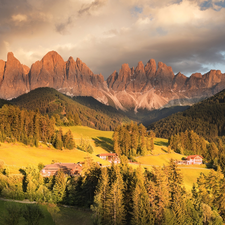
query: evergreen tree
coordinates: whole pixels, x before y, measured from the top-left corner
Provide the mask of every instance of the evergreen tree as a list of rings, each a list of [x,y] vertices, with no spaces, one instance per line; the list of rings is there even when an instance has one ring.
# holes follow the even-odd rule
[[[110,197],[110,207],[109,205],[111,216],[111,224],[116,225],[121,225],[125,223],[125,213],[124,202],[124,198],[123,194],[124,188],[123,180],[120,171],[119,166],[116,166],[116,179],[112,185],[111,184]]]
[[[60,202],[62,202],[65,196],[66,184],[66,180],[67,180],[63,171],[61,170],[60,169],[57,173],[57,175],[55,177],[55,183],[53,187],[53,191],[55,200],[57,203]]]
[[[94,224],[98,225],[99,224],[110,224],[111,219],[110,206],[109,208],[110,200],[110,194],[109,179],[108,175],[107,168],[102,168],[102,171],[100,181],[99,179],[97,190],[94,199],[94,203],[92,207],[91,207],[94,212]]]
[[[133,197],[133,208],[131,224],[136,225],[141,225],[146,224],[146,225],[150,224],[154,224],[154,219],[153,215],[151,211],[149,199],[147,191],[144,184],[145,182],[144,175],[143,177],[143,172],[141,166],[139,166],[139,167],[136,171],[136,180],[137,178],[136,186],[134,190],[132,195]]]

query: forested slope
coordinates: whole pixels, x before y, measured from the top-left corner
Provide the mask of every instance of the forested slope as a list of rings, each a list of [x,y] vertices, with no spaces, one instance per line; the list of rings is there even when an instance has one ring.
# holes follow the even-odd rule
[[[184,132],[187,130],[192,130],[198,134],[209,140],[214,139],[215,137],[224,135],[225,131],[225,89],[219,93],[205,100],[190,107],[183,112],[177,113],[156,122],[148,126],[148,129],[153,129],[158,137],[168,138],[172,135],[176,134],[180,132]]]
[[[13,104],[25,109],[30,110],[35,110],[38,108],[41,114],[48,114],[50,117],[53,116],[55,117],[57,125],[75,125],[80,124],[94,128],[102,130],[113,130],[119,124],[125,121],[130,121],[126,116],[110,109],[99,110],[100,106],[96,110],[80,104],[71,98],[60,93],[54,89],[50,88],[39,88],[10,101]]]

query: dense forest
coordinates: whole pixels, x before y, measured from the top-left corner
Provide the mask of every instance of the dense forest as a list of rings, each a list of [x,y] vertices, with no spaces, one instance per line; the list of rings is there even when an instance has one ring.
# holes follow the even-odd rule
[[[12,105],[4,105],[0,110],[0,143],[5,141],[10,142],[14,142],[18,141],[24,143],[24,144],[34,146],[32,145],[38,146],[39,142],[41,141],[47,144],[52,144],[55,148],[60,149],[64,148],[71,149],[75,147],[73,136],[70,130],[64,135],[61,129],[55,131],[55,120],[53,116],[50,120],[48,115],[41,115],[39,110],[33,111],[28,111],[24,109],[21,109]]]
[[[151,152],[154,148],[154,141],[155,135],[153,131],[147,131],[146,127],[145,127],[141,124],[139,124],[131,122],[130,124],[122,125],[117,126],[115,130],[113,135],[114,145],[114,150],[120,157],[120,155],[124,155],[130,158],[141,155],[142,156],[146,155],[146,154]]]
[[[225,175],[225,146],[224,148],[225,142],[225,137],[218,137],[213,140],[215,141],[208,142],[202,137],[197,134],[194,131],[190,130],[192,131],[187,131],[183,132],[173,135],[169,138],[169,147],[175,151],[175,152],[186,155],[201,155],[204,159],[205,163],[206,163],[210,166],[212,166],[219,167]]]
[[[54,89],[50,88],[39,88],[10,101],[11,104],[19,106],[22,109],[32,110],[34,111],[38,108],[41,114],[46,115],[50,117],[55,117],[56,121],[56,125],[60,126],[63,125],[78,125],[78,124],[102,130],[114,130],[117,125],[130,120],[127,117],[116,110],[106,106],[102,107],[102,103],[101,105],[94,109],[81,104],[74,99],[64,95]]]
[[[82,176],[70,177],[65,177],[64,173],[60,170],[55,176],[44,178],[40,175],[41,164],[39,167],[29,166],[22,170],[22,176],[8,176],[5,171],[0,170],[0,195],[3,197],[22,200],[26,198],[32,201],[54,203],[58,203],[75,206],[84,207],[90,207],[93,212],[94,224],[98,225],[102,224],[125,225],[159,225],[190,224],[197,225],[201,224],[206,225],[213,224],[222,225],[225,217],[225,199],[224,195],[225,181],[224,175],[219,171],[211,170],[207,176],[202,174],[198,179],[197,184],[193,186],[191,194],[184,189],[183,178],[179,169],[172,160],[168,166],[161,167],[154,167],[151,171],[145,170],[140,166],[135,170],[127,164],[127,158],[123,156],[120,164],[102,168],[88,157],[84,163]]]
[[[225,131],[225,90],[224,90],[210,98],[205,100],[190,107],[186,110],[184,112],[180,112],[172,115],[168,117],[154,123],[148,126],[148,129],[153,129],[157,137],[169,138],[170,136],[181,132],[185,132],[187,130],[192,130],[201,136],[208,140],[214,140],[218,136],[224,135]]]

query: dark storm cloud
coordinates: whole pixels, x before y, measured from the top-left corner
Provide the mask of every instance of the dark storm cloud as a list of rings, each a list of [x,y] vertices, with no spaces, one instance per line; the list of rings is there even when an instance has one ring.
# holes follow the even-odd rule
[[[81,9],[78,11],[79,15],[86,14],[84,13],[90,14],[92,13],[90,12],[98,9],[98,8],[103,6],[106,2],[106,0],[96,0],[90,3],[91,4],[86,4],[82,5]]]
[[[73,24],[73,20],[71,16],[67,18],[67,20],[58,24],[56,24],[56,31],[60,33],[60,34],[64,34],[67,33],[68,30],[67,29]]]
[[[221,64],[225,65],[225,60],[223,52],[225,52],[225,30],[221,29],[219,33],[217,28],[215,29],[203,34],[199,33],[192,36],[187,36],[186,38],[162,39],[156,42],[153,41],[151,44],[144,44],[142,48],[135,49],[125,48],[122,51],[120,45],[116,46],[114,45],[112,50],[105,54],[105,58],[104,61],[99,59],[97,53],[94,60],[90,61],[89,65],[98,73],[102,73],[106,79],[115,70],[119,71],[121,67],[122,63],[128,63],[130,67],[136,67],[139,61],[141,61],[145,64],[152,58],[158,62],[160,61],[172,67],[174,73],[180,72],[188,76],[195,72],[199,72],[203,73],[207,72],[211,69],[212,65]],[[102,53],[104,48],[112,49],[112,46],[104,44],[96,48]],[[133,45],[138,44],[134,42]],[[124,47],[125,43],[123,43]]]

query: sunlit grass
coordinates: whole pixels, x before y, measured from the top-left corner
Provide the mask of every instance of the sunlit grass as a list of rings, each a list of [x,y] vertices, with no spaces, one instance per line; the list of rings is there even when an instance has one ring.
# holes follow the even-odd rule
[[[102,163],[104,165],[110,164],[106,161],[101,159],[94,154],[90,154],[76,149],[72,150],[63,150],[63,151],[55,149],[50,149],[44,145],[37,148],[35,147],[30,147],[20,143],[12,144],[5,143],[1,143],[0,150],[0,159],[4,161],[5,165],[10,168],[10,173],[18,173],[18,169],[25,167],[29,165],[38,165],[38,163],[49,164],[54,160],[60,162],[76,163],[82,161],[84,161],[86,157],[92,157],[94,161]]]
[[[151,155],[147,156],[137,157],[136,160],[142,164],[157,166],[169,165],[170,159],[178,160],[182,160],[180,159],[185,155],[176,154],[178,153],[173,153],[169,154],[164,152],[165,153],[163,153],[156,155]]]
[[[94,150],[93,155],[76,149],[72,150],[57,150],[53,148],[48,148],[45,144],[37,148],[24,145],[20,143],[13,144],[5,143],[1,143],[0,150],[0,160],[4,161],[5,165],[9,167],[11,173],[18,173],[19,168],[25,167],[30,164],[38,165],[38,163],[49,164],[54,160],[60,162],[74,162],[74,163],[85,160],[85,158],[91,156],[93,160],[101,163],[104,165],[110,165],[110,163],[97,157],[96,155],[102,153],[109,152],[113,151],[113,143],[112,139],[113,133],[112,131],[101,131],[93,129],[88,127],[82,126],[72,126],[68,127],[61,127],[64,133],[70,129],[73,134],[76,144],[79,145],[81,138],[87,139],[92,145]],[[172,152],[169,155],[167,151],[168,139],[156,138],[154,141],[154,150],[146,156],[136,157],[138,164],[130,164],[134,169],[138,167],[140,162],[142,166],[150,170],[152,169],[152,166],[165,166],[169,164],[170,159],[181,160],[184,155],[179,154]],[[179,167],[184,177],[185,186],[187,190],[191,190],[193,183],[196,182],[201,172],[207,174],[210,170],[205,169],[205,165],[181,165],[177,167]]]

